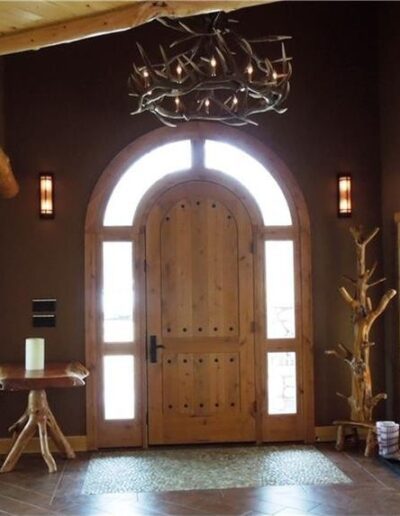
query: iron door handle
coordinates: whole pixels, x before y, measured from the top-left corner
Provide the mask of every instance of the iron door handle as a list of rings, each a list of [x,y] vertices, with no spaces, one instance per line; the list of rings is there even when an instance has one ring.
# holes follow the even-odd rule
[[[155,335],[151,335],[150,338],[149,353],[150,363],[157,363],[157,349],[161,348],[165,348],[165,346],[157,344],[157,336]]]

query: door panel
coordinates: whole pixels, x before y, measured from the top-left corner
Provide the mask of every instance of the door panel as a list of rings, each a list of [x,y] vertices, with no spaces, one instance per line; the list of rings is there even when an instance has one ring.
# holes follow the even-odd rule
[[[146,228],[147,294],[147,335],[156,335],[159,346],[157,363],[148,363],[149,415],[149,444],[192,442],[245,441],[255,440],[255,413],[253,307],[253,280],[252,229],[249,217],[241,202],[224,187],[205,181],[192,181],[172,188],[161,196],[150,212]]]

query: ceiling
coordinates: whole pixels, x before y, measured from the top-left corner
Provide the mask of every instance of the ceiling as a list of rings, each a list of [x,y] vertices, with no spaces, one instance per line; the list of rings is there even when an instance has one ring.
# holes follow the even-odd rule
[[[124,30],[140,25],[150,20],[161,16],[182,17],[214,10],[223,10],[227,11],[258,4],[266,3],[274,0],[206,0],[188,1],[184,0],[160,1],[139,1],[135,0],[115,1],[98,0],[94,1],[71,0],[67,1],[48,1],[44,0],[28,1],[0,1],[0,55],[4,55],[68,42],[112,32]]]

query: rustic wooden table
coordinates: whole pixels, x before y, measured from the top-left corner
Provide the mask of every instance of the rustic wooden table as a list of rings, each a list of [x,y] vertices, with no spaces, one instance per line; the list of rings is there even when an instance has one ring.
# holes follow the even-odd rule
[[[43,371],[26,371],[23,364],[0,364],[0,390],[9,391],[29,391],[28,404],[26,411],[17,422],[12,425],[8,430],[13,433],[12,446],[0,470],[1,473],[12,471],[15,467],[26,445],[34,435],[37,426],[39,433],[41,452],[50,473],[57,471],[56,463],[49,449],[47,428],[54,442],[61,452],[65,453],[68,458],[74,458],[75,454],[57,423],[55,418],[48,405],[45,389],[50,388],[57,388],[76,387],[85,385],[84,380],[90,372],[81,364],[77,362],[74,363],[47,363]]]

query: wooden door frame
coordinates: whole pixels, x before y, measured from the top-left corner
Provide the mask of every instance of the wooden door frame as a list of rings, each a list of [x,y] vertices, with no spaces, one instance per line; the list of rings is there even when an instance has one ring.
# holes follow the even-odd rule
[[[296,309],[298,338],[301,344],[302,360],[299,366],[303,383],[299,386],[302,402],[301,434],[305,442],[313,442],[315,438],[314,413],[314,383],[312,318],[311,251],[310,222],[304,197],[289,169],[273,152],[256,139],[236,129],[210,123],[190,122],[175,129],[161,128],[143,136],[123,149],[110,163],[100,177],[93,191],[88,205],[85,227],[85,327],[86,361],[91,373],[87,386],[87,436],[89,449],[96,449],[98,445],[97,423],[101,408],[99,392],[101,385],[101,368],[99,363],[98,332],[101,308],[97,294],[101,260],[99,249],[100,242],[105,238],[142,242],[139,246],[141,250],[136,262],[138,296],[143,300],[145,293],[145,279],[143,266],[143,229],[148,212],[160,193],[178,182],[184,182],[197,178],[210,179],[228,188],[241,199],[249,213],[257,237],[255,243],[255,276],[264,274],[263,242],[265,238],[276,239],[290,238],[295,242],[296,268]],[[171,174],[154,185],[143,197],[138,207],[133,227],[104,227],[102,223],[107,203],[114,187],[130,165],[143,155],[161,145],[181,140],[191,140],[193,153],[192,170],[197,170],[196,174]],[[205,170],[200,160],[199,150],[206,139],[229,143],[249,154],[264,166],[276,180],[282,190],[289,205],[294,225],[288,227],[265,227],[261,222],[261,216],[255,201],[242,185],[223,173]],[[142,302],[137,317],[140,332],[138,356],[141,361],[139,379],[142,390],[140,403],[142,446],[147,446],[146,415],[147,400],[146,355],[145,315]],[[258,289],[255,297],[256,317],[259,322],[256,326],[256,359],[264,363],[265,307],[263,284]],[[262,374],[256,376],[258,403],[265,403],[265,390],[262,384]],[[258,410],[257,441],[262,441],[261,410]]]

